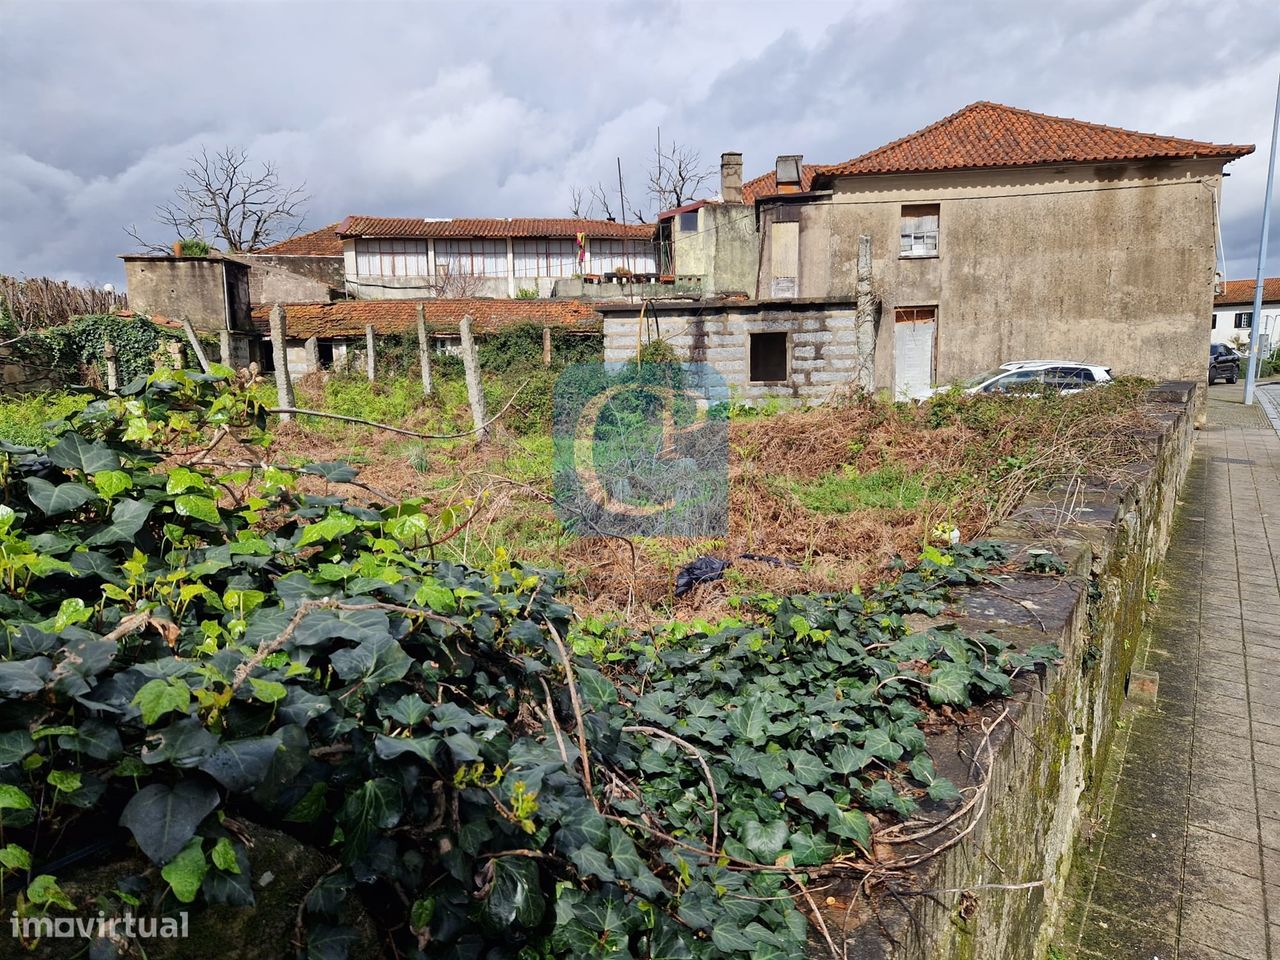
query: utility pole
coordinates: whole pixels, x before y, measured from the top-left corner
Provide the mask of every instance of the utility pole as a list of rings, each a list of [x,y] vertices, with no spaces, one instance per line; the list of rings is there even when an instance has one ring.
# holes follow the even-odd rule
[[[1246,405],[1252,405],[1258,359],[1258,350],[1264,282],[1273,187],[1277,153],[1277,135],[1280,131],[1280,76],[1278,76],[1270,155],[1264,202],[1255,291],[1252,313],[1249,355],[1243,401]]]
[[[626,224],[626,216],[625,197],[623,189],[623,181],[620,155],[617,159],[617,163],[619,190],[620,209],[621,223]]]

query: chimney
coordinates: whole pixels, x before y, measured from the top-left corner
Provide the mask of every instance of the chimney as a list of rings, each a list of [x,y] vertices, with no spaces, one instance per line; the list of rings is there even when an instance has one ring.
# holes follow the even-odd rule
[[[721,200],[725,203],[739,204],[743,202],[742,191],[742,154],[738,152],[726,152],[721,155],[720,173],[721,181]]]
[[[781,194],[802,192],[802,155],[779,155],[776,161],[776,178],[777,192]]]

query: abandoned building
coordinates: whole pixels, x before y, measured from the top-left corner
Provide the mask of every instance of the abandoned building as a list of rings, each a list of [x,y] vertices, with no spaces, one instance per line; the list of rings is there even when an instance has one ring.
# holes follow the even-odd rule
[[[870,243],[869,293],[875,302],[871,387],[902,397],[923,397],[935,384],[952,382],[1013,359],[1064,357],[1103,364],[1116,372],[1162,379],[1202,379],[1208,340],[1205,322],[1213,304],[1218,210],[1224,164],[1254,149],[1136,132],[981,102],[903,138],[841,164],[811,167],[795,156],[779,157],[776,172],[735,190],[742,169],[737,154],[725,155],[720,201],[661,218],[660,247],[672,250],[673,270],[684,274],[682,259],[715,272],[724,263],[726,277],[704,280],[705,289],[724,293],[750,273],[745,289],[757,318],[777,313],[785,302],[856,305],[860,238]],[[779,365],[753,363],[753,325],[717,329],[716,350],[742,375],[725,377],[745,393],[813,394],[812,343],[793,337],[784,380],[757,379],[752,371],[778,373]],[[621,358],[654,334],[654,322],[681,331],[706,311],[708,302],[691,299],[682,307],[607,309],[606,357]],[[745,250],[706,256],[710,235],[736,215],[754,226]],[[694,211],[702,240],[683,247],[679,236],[694,227]],[[837,371],[854,375],[834,356]],[[743,316],[743,303],[726,309]],[[755,269],[741,269],[744,254]]]

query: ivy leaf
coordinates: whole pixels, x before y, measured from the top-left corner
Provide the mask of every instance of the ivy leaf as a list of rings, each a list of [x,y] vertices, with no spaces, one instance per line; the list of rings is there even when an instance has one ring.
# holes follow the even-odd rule
[[[161,716],[173,711],[185,713],[190,703],[190,690],[185,681],[177,677],[166,679],[157,678],[149,681],[139,689],[130,704],[140,707],[144,724],[151,726]]]
[[[111,513],[112,523],[85,541],[86,546],[99,546],[132,541],[143,527],[154,506],[154,502],[123,499],[117,502]]]
[[[273,759],[282,746],[279,733],[272,736],[248,738],[223,743],[215,752],[200,764],[200,769],[214,778],[226,789],[233,792],[244,792],[262,783]]]
[[[358,472],[347,463],[337,462],[315,462],[306,465],[301,469],[301,473],[320,476],[332,483],[348,483],[358,478]]]
[[[319,924],[312,928],[308,936],[306,948],[306,960],[348,960],[351,947],[359,940],[357,931],[350,927]]]
[[[75,482],[67,482],[56,485],[46,480],[36,477],[27,477],[25,481],[30,499],[47,517],[72,511],[88,502],[98,499],[98,495],[83,484]]]
[[[133,483],[129,474],[121,470],[105,470],[93,474],[92,479],[93,484],[99,495],[104,498],[110,499],[132,487]]]
[[[165,864],[180,851],[194,835],[199,824],[219,803],[218,791],[202,779],[183,779],[174,788],[164,784],[150,784],[132,797],[121,814],[120,824],[130,830],[143,853],[156,864]]]
[[[194,836],[171,861],[162,868],[161,875],[170,886],[179,901],[185,903],[193,902],[208,870],[208,863],[202,848],[202,839]]]
[[[114,452],[103,443],[86,441],[78,433],[68,432],[61,437],[59,441],[48,449],[48,457],[55,465],[68,469],[78,470],[87,476],[103,471],[117,470],[120,466],[120,461]]]
[[[545,901],[537,865],[533,860],[521,857],[502,857],[491,861],[493,869],[493,884],[483,907],[483,917],[497,930],[507,932],[515,925],[531,929],[540,921],[545,910]]]
[[[788,755],[797,781],[806,786],[816,786],[824,781],[828,773],[827,767],[813,754],[807,751],[799,750],[789,750]]]
[[[931,701],[936,704],[948,704],[966,706],[970,703],[968,687],[972,672],[967,668],[954,663],[943,663],[933,669],[928,679],[928,694]]]
[[[598,711],[603,710],[618,703],[617,687],[597,670],[581,668],[576,671],[579,687],[585,699],[592,709]]]
[[[218,869],[235,874],[241,873],[235,849],[228,837],[221,837],[216,842],[211,852],[211,860]]]
[[[6,766],[20,761],[34,749],[34,741],[29,732],[21,728],[0,733],[0,766]]]
[[[168,473],[166,485],[166,494],[180,494],[192,490],[209,490],[209,484],[201,474],[186,467],[177,467]]]
[[[250,676],[250,684],[255,698],[268,704],[277,702],[285,698],[288,692],[284,684],[277,681],[270,681]]]
[[[744,935],[740,927],[730,920],[724,920],[715,924],[712,929],[712,941],[716,948],[729,955],[748,953],[755,946],[755,942]]]
[[[354,531],[358,523],[355,517],[347,513],[339,511],[330,511],[325,518],[302,527],[301,536],[297,543],[299,548],[322,542],[327,542],[341,537]]]
[[[11,843],[0,849],[0,864],[9,869],[22,870],[29,870],[31,866],[31,859],[28,851],[22,847]]]
[[[48,783],[58,791],[66,793],[71,793],[81,788],[82,781],[81,775],[77,772],[54,770],[48,773],[47,778]]]
[[[13,697],[40,691],[44,688],[46,679],[53,664],[47,657],[41,656],[26,660],[16,661],[0,661],[0,695]]]
[[[757,695],[749,698],[730,713],[726,722],[734,736],[756,745],[764,741],[768,728],[769,719],[764,697]]]
[[[399,788],[392,780],[381,778],[367,781],[349,794],[341,810],[340,821],[342,825],[349,859],[362,853],[375,833],[396,826],[402,814],[402,802]]]
[[[895,762],[900,759],[904,751],[902,745],[896,742],[889,731],[881,727],[874,727],[865,732],[862,748],[876,758],[890,762]]]
[[[29,796],[19,787],[7,784],[0,784],[0,810],[10,809],[17,810],[33,809],[33,804]]]
[[[59,886],[55,877],[47,874],[41,874],[33,879],[27,888],[26,895],[30,902],[44,906],[57,905],[69,910],[74,910],[75,906]]]
[[[413,661],[400,645],[389,636],[382,636],[361,642],[357,647],[336,651],[331,658],[332,666],[339,677],[345,681],[359,680],[365,684],[374,687],[401,679],[407,672]]]
[[[870,750],[854,748],[844,744],[840,744],[833,748],[828,758],[832,767],[836,772],[847,775],[862,769],[871,759]]]
[[[216,503],[213,499],[192,494],[184,494],[177,497],[174,502],[174,509],[181,516],[187,516],[207,522],[214,525],[221,525],[222,520]]]
[[[753,819],[746,822],[743,828],[743,841],[749,850],[757,856],[759,863],[772,865],[786,844],[788,836],[786,822],[781,819],[770,821],[767,825],[763,825],[758,821]]]
[[[403,696],[390,706],[378,708],[380,716],[387,717],[407,727],[412,727],[422,722],[429,714],[430,708],[416,692]]]
[[[456,611],[457,605],[453,591],[433,580],[425,580],[418,589],[414,597],[415,602],[442,614],[450,614]]]
[[[928,785],[927,794],[930,799],[943,802],[951,802],[960,799],[960,792],[949,779],[942,777],[937,777]]]

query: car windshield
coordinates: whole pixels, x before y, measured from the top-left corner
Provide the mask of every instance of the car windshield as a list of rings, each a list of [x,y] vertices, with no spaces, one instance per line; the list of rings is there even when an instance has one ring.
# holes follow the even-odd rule
[[[964,388],[972,388],[977,387],[988,381],[1009,371],[1002,368],[995,368],[963,381],[959,384]]]

